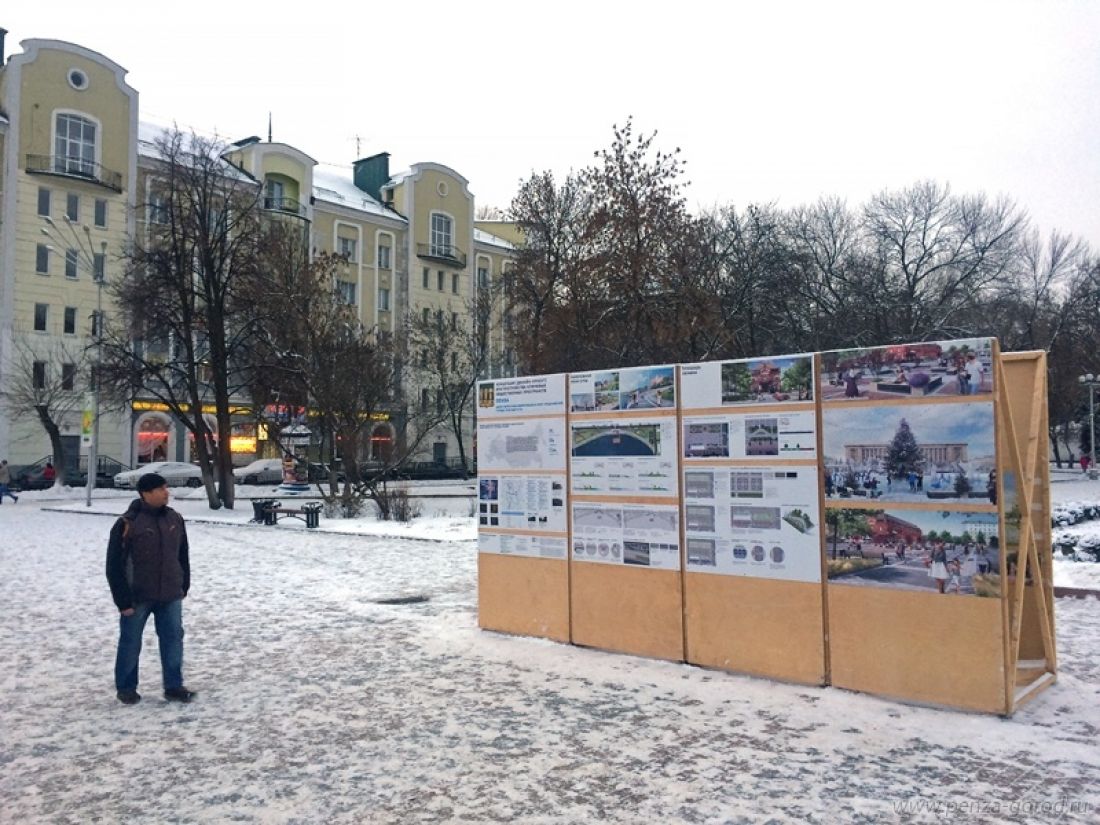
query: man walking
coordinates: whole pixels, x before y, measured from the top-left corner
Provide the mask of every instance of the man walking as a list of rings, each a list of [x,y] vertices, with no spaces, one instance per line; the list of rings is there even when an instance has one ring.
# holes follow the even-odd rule
[[[196,694],[183,686],[182,670],[183,650],[182,602],[190,586],[189,546],[183,517],[167,505],[169,496],[166,480],[157,473],[147,473],[138,480],[139,497],[117,521],[112,529],[107,553],[106,572],[113,599],[120,612],[120,630],[115,669],[116,696],[123,704],[136,704],[141,698],[137,691],[142,636],[149,614],[153,615],[158,639],[165,699],[188,703]]]
[[[7,460],[5,459],[0,462],[0,504],[2,504],[4,496],[10,496],[14,502],[18,503],[18,497],[10,491],[11,475]]]

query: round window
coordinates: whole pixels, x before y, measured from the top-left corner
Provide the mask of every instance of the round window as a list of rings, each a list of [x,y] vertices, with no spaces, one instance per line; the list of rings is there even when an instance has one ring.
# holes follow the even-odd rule
[[[448,193],[448,187],[445,181],[439,181],[437,184],[437,191],[440,196],[446,197]]]
[[[78,90],[83,90],[87,88],[88,84],[88,79],[86,75],[83,71],[74,68],[69,70],[68,75],[68,81],[71,86]]]

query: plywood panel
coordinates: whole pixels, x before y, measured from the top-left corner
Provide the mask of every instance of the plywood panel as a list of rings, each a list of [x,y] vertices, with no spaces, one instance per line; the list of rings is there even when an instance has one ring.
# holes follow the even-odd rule
[[[823,684],[825,680],[825,660],[822,591],[820,583],[791,582],[734,576],[687,573],[685,583],[685,616],[688,663],[805,684]]]
[[[955,596],[846,585],[829,585],[829,639],[831,662],[831,681],[834,686],[917,702],[989,712],[1006,713],[1002,615],[1000,599]]]
[[[569,617],[568,561],[562,560],[480,553],[478,559],[478,582],[479,626],[484,629],[569,642]]]
[[[608,564],[573,562],[571,574],[571,622],[573,643],[613,651],[682,662],[684,656],[683,637],[681,578],[679,571],[640,569]]]

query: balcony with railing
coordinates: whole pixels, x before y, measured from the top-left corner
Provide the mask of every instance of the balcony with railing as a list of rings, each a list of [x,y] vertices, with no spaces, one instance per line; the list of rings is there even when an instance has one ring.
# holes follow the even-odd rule
[[[454,245],[417,243],[417,253],[418,257],[429,260],[441,262],[457,268],[465,268],[467,260],[466,254]]]
[[[122,177],[121,173],[105,168],[101,164],[85,160],[78,157],[57,155],[43,155],[27,154],[26,159],[26,171],[30,174],[54,175],[84,180],[118,192],[122,192]]]
[[[263,207],[265,211],[277,212],[292,216],[298,217],[303,219],[307,217],[307,213],[304,205],[295,198],[269,195],[263,196]]]

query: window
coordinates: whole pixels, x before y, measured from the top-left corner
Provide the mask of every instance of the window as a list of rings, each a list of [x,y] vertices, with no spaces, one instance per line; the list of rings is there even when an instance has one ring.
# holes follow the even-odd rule
[[[424,308],[422,312],[422,316],[423,322],[426,325],[430,323],[430,308]]]
[[[150,194],[148,209],[148,219],[149,223],[158,224],[164,224],[168,223],[169,208],[167,199],[163,193],[159,192],[154,192]]]
[[[380,311],[390,311],[390,290],[384,287],[380,287],[378,293],[378,307]]]
[[[104,253],[94,253],[93,257],[94,267],[94,279],[97,281],[101,281],[105,280],[105,265],[106,257]]]
[[[68,193],[66,201],[66,211],[65,215],[67,219],[73,222],[79,222],[80,195],[73,193]]]
[[[264,207],[267,209],[284,209],[285,189],[283,182],[270,178],[265,181],[265,200]]]
[[[97,125],[90,120],[77,115],[67,114],[58,114],[56,122],[55,155],[55,169],[64,173],[92,176],[95,171]]]
[[[48,246],[44,244],[38,244],[36,248],[36,272],[40,274],[49,275],[49,259],[50,251]]]
[[[458,365],[457,361],[458,355],[456,351],[452,351],[450,356],[451,368],[452,372],[457,371]]]
[[[67,390],[71,391],[75,388],[76,364],[64,363],[62,366],[62,373],[61,386],[62,390]]]
[[[76,315],[77,309],[74,307],[64,307],[64,324],[63,328],[64,334],[73,335],[76,331]]]
[[[378,247],[377,267],[381,269],[391,269],[391,248],[387,245],[380,245]]]
[[[423,388],[421,391],[421,410],[427,410],[429,406],[430,402],[430,390],[427,388]]]
[[[422,273],[422,289],[429,289],[430,273],[430,268],[424,267]]]
[[[107,201],[104,199],[95,199],[94,222],[96,227],[103,228],[107,227]]]
[[[443,310],[439,308],[436,312],[435,321],[437,328],[441,330],[443,327]]]
[[[36,303],[34,309],[34,330],[43,332],[47,330],[48,314],[48,309],[49,305],[44,303]]]
[[[437,271],[437,287],[438,291],[444,291],[445,274],[443,271]]]
[[[456,272],[452,274],[452,293],[459,294],[460,274]]]
[[[451,326],[452,330],[457,330],[458,326],[458,317],[459,317],[457,312],[452,312],[451,317]]]
[[[479,289],[487,289],[489,286],[489,270],[485,267],[478,267],[477,272],[478,285]]]
[[[345,304],[352,305],[356,304],[356,283],[337,280],[336,285],[338,294],[340,298]]]
[[[33,388],[38,389],[44,389],[46,385],[46,362],[42,361],[34,361],[32,365],[32,380]]]
[[[442,413],[444,409],[444,395],[442,389],[436,389],[436,403],[435,405],[437,413]]]
[[[91,328],[90,332],[93,337],[99,337],[102,333],[103,324],[105,319],[105,313],[100,310],[92,313],[91,320]]]
[[[357,245],[357,240],[352,238],[338,237],[337,242],[337,250],[339,255],[350,262],[358,262]]]
[[[49,217],[51,208],[51,191],[47,188],[41,186],[38,190],[38,203],[37,212],[39,216]]]
[[[436,213],[431,216],[431,229],[430,244],[432,254],[449,256],[451,254],[452,236],[452,218],[442,214]]]
[[[77,278],[78,272],[78,252],[74,249],[68,249],[65,255],[65,277],[73,279]]]

